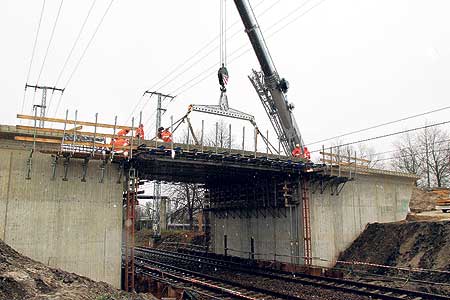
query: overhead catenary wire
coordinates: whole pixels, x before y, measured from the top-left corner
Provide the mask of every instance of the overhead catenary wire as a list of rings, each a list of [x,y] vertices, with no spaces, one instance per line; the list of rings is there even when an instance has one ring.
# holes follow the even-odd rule
[[[342,144],[341,144],[337,146],[333,146],[333,148],[338,147],[344,147],[352,145],[370,141],[379,139],[393,136],[410,132],[419,130],[443,125],[448,124],[450,123],[450,119],[449,121],[446,121],[438,123],[413,128],[395,132],[378,136],[368,138]],[[314,153],[322,151],[322,149],[318,149],[316,150],[310,151],[310,153]],[[330,147],[326,147],[324,148],[328,148]]]
[[[65,0],[61,0],[57,13],[52,29],[48,44],[46,49],[41,67],[36,81],[36,85],[39,85],[39,82],[45,66],[46,61],[51,44],[52,43],[55,32],[58,22],[61,11],[64,1]]]
[[[413,115],[406,117],[387,122],[357,130],[342,134],[328,138],[313,142],[308,144],[307,146],[315,145],[316,144],[335,139],[343,137],[370,130],[397,123],[407,120],[419,117],[438,112],[450,109],[450,106],[446,106],[438,109],[436,109],[422,113]]]
[[[368,156],[374,157],[377,156],[386,154],[393,153],[410,149],[410,147],[402,147],[404,148],[400,148],[386,151],[368,154]],[[433,144],[440,144],[448,142],[450,142],[450,139],[444,139],[446,140],[442,140],[434,142]],[[422,145],[417,148],[422,148],[427,146]],[[331,147],[327,147],[328,150]],[[335,148],[334,146],[333,148]]]
[[[32,49],[31,57],[27,75],[26,80],[26,84],[27,84],[29,80],[32,67],[35,54],[35,52],[40,31],[43,16],[45,8],[45,4],[46,2],[47,1],[43,0],[43,2],[41,10],[37,28],[35,37]],[[24,93],[22,102],[21,113],[22,115],[23,113],[24,108],[25,104],[26,88],[26,87],[25,86]]]
[[[390,160],[396,159],[403,158],[411,157],[418,154],[425,154],[427,153],[425,150],[424,152],[412,153],[404,153],[400,155],[395,155],[390,157],[377,159],[374,161],[378,162]],[[430,153],[435,152],[433,153],[440,152],[449,152],[450,150],[450,148],[444,148],[446,149],[441,149],[429,150],[428,153]]]
[[[90,46],[103,22],[111,7],[114,1],[115,0],[111,0],[101,18],[89,40],[86,46],[78,60],[66,83],[63,88],[66,89],[69,85],[74,75],[78,69]],[[62,98],[63,97],[61,97],[57,104],[54,115],[56,115],[58,111]]]
[[[55,82],[54,87],[58,86],[60,80],[74,51],[79,41],[86,24],[88,20],[95,5],[97,0],[94,0],[90,6],[87,14],[83,22],[75,40],[70,50],[68,55],[65,60],[57,78]],[[54,93],[52,93],[48,106],[48,112],[50,109]]]

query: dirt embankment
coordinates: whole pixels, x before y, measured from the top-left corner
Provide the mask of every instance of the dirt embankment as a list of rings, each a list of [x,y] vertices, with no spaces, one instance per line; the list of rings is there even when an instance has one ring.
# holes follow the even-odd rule
[[[380,223],[369,224],[365,230],[346,251],[342,253],[338,259],[340,261],[354,261],[400,267],[450,271],[450,221],[428,222],[410,222],[404,221],[402,222],[380,224]],[[429,271],[417,272],[401,271],[394,269],[372,267],[363,265],[350,265],[338,263],[336,267],[348,270],[351,277],[365,276],[369,273],[378,275],[379,280],[389,280],[395,277],[404,278],[400,285],[409,288],[415,288],[423,291],[450,294],[450,273],[434,272]],[[438,285],[424,283],[424,281],[443,283]]]
[[[0,300],[42,300],[47,299],[70,300],[123,300],[127,299],[136,300],[141,300],[156,299],[146,295],[141,295],[129,294],[118,290],[103,282],[96,282],[87,278],[71,273],[49,267],[23,256],[11,248],[0,239]]]

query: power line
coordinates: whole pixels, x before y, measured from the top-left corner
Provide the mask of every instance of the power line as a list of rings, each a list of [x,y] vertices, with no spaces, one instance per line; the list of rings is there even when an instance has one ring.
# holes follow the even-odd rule
[[[68,80],[65,85],[64,89],[66,89],[69,84],[71,81],[74,75],[81,63],[85,55],[96,35],[108,12],[113,4],[114,0],[111,0],[100,20],[95,29],[84,50],[82,54],[76,64],[75,67],[70,75]],[[55,112],[55,116],[57,114],[60,104],[62,98],[59,99]]]
[[[54,22],[50,37],[46,50],[44,57],[39,74],[37,79],[36,84],[37,86],[39,83],[39,81],[43,71],[48,54],[52,41],[54,36],[55,30],[56,29],[60,14],[64,0],[61,0],[61,2],[58,9],[57,15]]]
[[[396,156],[389,157],[385,158],[382,158],[375,161],[377,162],[391,160],[395,159],[411,157],[417,154],[425,154],[428,152],[424,151],[426,152],[413,153],[409,153]],[[445,152],[450,151],[450,148],[444,148],[446,149],[441,149],[427,151],[430,153],[431,152]]]
[[[328,138],[311,143],[310,143],[306,146],[309,146],[320,143],[326,141],[339,138],[357,133],[363,132],[369,130],[393,124],[407,120],[426,115],[445,110],[450,109],[450,105],[445,107],[441,108],[422,113],[418,114],[391,121],[376,125],[361,129],[347,133]]]
[[[78,43],[85,26],[97,0],[94,0],[91,5],[85,18],[70,51],[64,63],[60,72],[54,85],[55,87],[59,85],[58,84],[67,65],[72,55],[75,48]],[[48,111],[50,111],[50,107],[52,102],[53,96],[53,92],[48,105]]]
[[[43,0],[43,3],[40,15],[37,29],[36,34],[34,41],[30,62],[29,68],[28,69],[28,73],[26,79],[26,84],[28,83],[34,58],[36,47],[40,30],[42,19],[45,7],[45,0]],[[23,113],[25,102],[26,87],[25,86],[22,104],[21,113]]]
[[[370,156],[380,155],[384,155],[385,154],[397,152],[409,149],[408,147],[404,147],[402,148],[396,149],[382,152],[374,153],[375,154],[370,154]],[[450,142],[450,139],[447,139],[445,140],[434,142],[434,144],[440,144],[448,142]],[[419,148],[426,147],[424,146],[419,146]]]
[[[446,121],[438,123],[414,128],[401,131],[399,131],[387,134],[369,138],[364,139],[339,145],[339,147],[343,147],[347,146],[364,142],[366,142],[382,138],[384,138],[401,134],[405,133],[433,127],[438,126],[444,125],[450,123],[450,121]],[[316,149],[318,150],[310,151],[310,153],[313,153],[321,151],[323,149]]]

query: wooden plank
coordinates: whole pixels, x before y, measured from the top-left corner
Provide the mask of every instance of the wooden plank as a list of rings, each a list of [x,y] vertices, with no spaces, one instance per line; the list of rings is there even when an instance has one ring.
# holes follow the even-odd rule
[[[114,125],[102,123],[88,122],[82,121],[68,120],[56,118],[42,117],[38,117],[27,115],[17,114],[17,118],[21,119],[32,120],[42,120],[48,122],[62,123],[78,125],[90,126],[94,127],[96,126],[102,128],[110,128],[114,130]],[[117,125],[115,128],[118,129],[127,129],[127,128],[131,130],[131,126]],[[133,130],[137,130],[137,127],[134,127]]]
[[[14,139],[20,141],[33,142],[34,140],[37,142],[42,143],[61,144],[62,140],[57,139],[41,138],[36,138],[24,136],[15,136]],[[65,141],[65,145],[66,145],[85,146],[91,147],[95,144],[91,142],[77,142],[73,143],[72,141]],[[96,148],[97,147],[102,147],[111,148],[112,146],[111,144],[95,143]],[[124,146],[116,146],[113,148],[118,149],[130,149],[130,146],[122,147]],[[137,149],[137,146],[133,146],[133,149]]]
[[[44,138],[37,138],[22,136],[15,136],[14,139],[20,141],[25,141],[32,142],[35,140],[36,142],[47,143],[57,144],[61,144],[61,140]]]
[[[355,167],[355,164],[351,162],[342,162],[338,163],[337,161],[333,160],[325,159],[325,160],[321,158],[320,161],[325,163],[337,165],[344,166],[349,167],[347,166],[354,167]],[[366,169],[370,167],[368,165],[356,164],[356,168],[364,168]]]
[[[44,128],[35,127],[37,132],[52,133],[63,134],[64,130],[60,129]],[[33,132],[34,131],[34,127],[32,126],[16,125],[16,128],[20,130],[25,130]],[[97,137],[102,137],[113,138],[113,137],[117,138],[117,133],[116,135],[112,134],[110,134],[98,133],[98,132],[94,135]],[[76,131],[77,136],[78,135],[89,136],[93,137],[94,133],[92,132]],[[69,135],[73,134],[73,129],[71,130],[66,130],[66,134],[70,134]]]
[[[334,157],[339,157],[343,159],[348,159],[349,157],[348,155],[338,155],[333,153],[329,153],[320,151],[321,156],[322,155]],[[354,161],[355,160],[369,163],[372,161],[370,160],[360,158],[350,157],[351,158],[349,159]]]
[[[81,126],[76,126],[76,127],[68,129],[65,130],[68,131],[75,131],[73,130],[78,131],[80,130],[84,127]]]

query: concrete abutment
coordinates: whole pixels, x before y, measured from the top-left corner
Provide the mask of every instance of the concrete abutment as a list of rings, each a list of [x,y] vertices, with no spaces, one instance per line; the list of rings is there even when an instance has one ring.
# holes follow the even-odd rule
[[[62,180],[64,176],[63,162],[59,161],[56,168],[56,177],[52,178],[52,156],[37,152],[33,154],[31,179],[26,181],[27,167],[27,160],[31,151],[17,147],[1,147],[0,152],[0,238],[21,253],[45,264],[82,275],[120,287],[121,246],[122,232],[122,185],[117,183],[118,174],[117,167],[109,164],[105,170],[104,183],[99,183],[101,162],[92,160],[88,164],[86,182],[82,182],[82,166],[83,160],[71,159],[68,168],[67,181]]]

